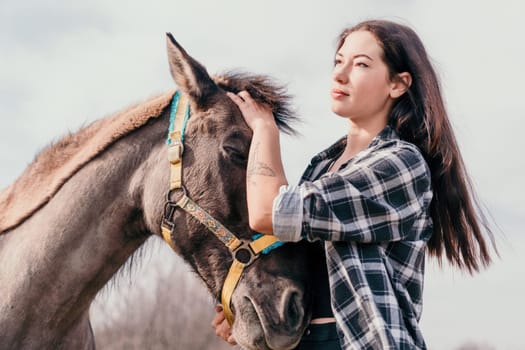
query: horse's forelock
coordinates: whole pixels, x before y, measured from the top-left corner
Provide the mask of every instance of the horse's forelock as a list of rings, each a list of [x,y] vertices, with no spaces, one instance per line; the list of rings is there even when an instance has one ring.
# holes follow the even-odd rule
[[[278,83],[273,79],[268,76],[251,74],[243,72],[231,71],[212,77],[217,85],[224,90],[235,93],[245,90],[249,92],[253,99],[257,102],[268,106],[272,108],[277,124],[282,131],[288,134],[296,134],[292,124],[298,120],[296,114],[291,105],[292,96],[287,91],[286,86]]]

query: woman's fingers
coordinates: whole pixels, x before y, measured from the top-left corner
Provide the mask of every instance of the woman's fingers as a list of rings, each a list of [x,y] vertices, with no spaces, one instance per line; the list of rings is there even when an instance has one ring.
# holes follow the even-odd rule
[[[235,339],[230,333],[230,335],[226,341],[230,344],[232,345],[236,345],[237,344]]]
[[[253,100],[251,96],[246,90],[243,90],[239,92],[238,95],[243,101],[249,103],[253,102]]]
[[[237,105],[241,110],[242,111],[247,109],[248,108],[258,108],[259,106],[253,99],[249,93],[245,90],[243,90],[236,94],[229,92],[227,92],[227,96],[231,98]]]
[[[274,117],[271,108],[268,107],[257,102],[252,98],[248,92],[243,90],[236,94],[231,93],[227,91],[227,95],[239,108],[245,121],[252,130],[254,130],[256,126],[262,122],[266,124],[275,123]]]
[[[235,340],[232,335],[231,329],[227,321],[225,320],[215,328],[215,332],[217,336],[218,336],[229,343],[232,344],[232,342],[235,343]]]
[[[227,342],[232,345],[236,345],[237,343],[232,335],[231,328],[228,322],[225,317],[222,306],[216,304],[215,308],[216,314],[211,324],[212,328],[214,328],[215,334]]]
[[[217,315],[216,315],[211,324],[212,327],[215,328],[219,326],[224,320],[225,318],[223,314],[219,314]]]
[[[217,328],[225,319],[225,316],[222,310],[222,307],[217,307],[217,305],[215,309],[216,313],[216,314],[213,320],[212,321],[211,325],[213,328]]]
[[[230,92],[226,92],[227,96],[240,108],[241,108],[244,101],[241,97],[236,94]]]

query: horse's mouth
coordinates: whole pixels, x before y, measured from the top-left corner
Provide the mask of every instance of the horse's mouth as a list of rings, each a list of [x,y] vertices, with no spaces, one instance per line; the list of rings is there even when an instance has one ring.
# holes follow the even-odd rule
[[[250,298],[245,296],[242,303],[238,309],[238,318],[234,324],[233,334],[239,344],[243,347],[249,350],[287,350],[294,349],[300,341],[300,335],[294,336],[279,334],[275,334],[265,322],[265,314],[264,307],[257,304]]]
[[[233,327],[233,335],[239,345],[248,350],[255,350],[259,349],[268,350],[273,350],[267,345],[266,336],[262,325],[262,321],[257,312],[251,300],[247,297],[243,297],[241,305],[237,306],[236,318]]]

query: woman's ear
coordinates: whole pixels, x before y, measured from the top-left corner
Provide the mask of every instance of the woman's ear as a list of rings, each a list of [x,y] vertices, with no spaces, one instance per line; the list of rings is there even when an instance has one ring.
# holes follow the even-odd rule
[[[390,97],[394,98],[394,99],[399,97],[403,95],[409,88],[411,86],[412,80],[411,74],[407,72],[404,72],[397,74],[393,81],[392,80],[392,84],[390,92]]]

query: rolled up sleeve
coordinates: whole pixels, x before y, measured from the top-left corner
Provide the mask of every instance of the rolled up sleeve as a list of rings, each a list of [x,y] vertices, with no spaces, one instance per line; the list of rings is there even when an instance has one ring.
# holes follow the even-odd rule
[[[301,194],[301,188],[298,186],[281,186],[278,195],[273,202],[272,218],[274,235],[282,241],[296,242],[302,239],[301,232],[302,234],[303,208],[303,197]]]

